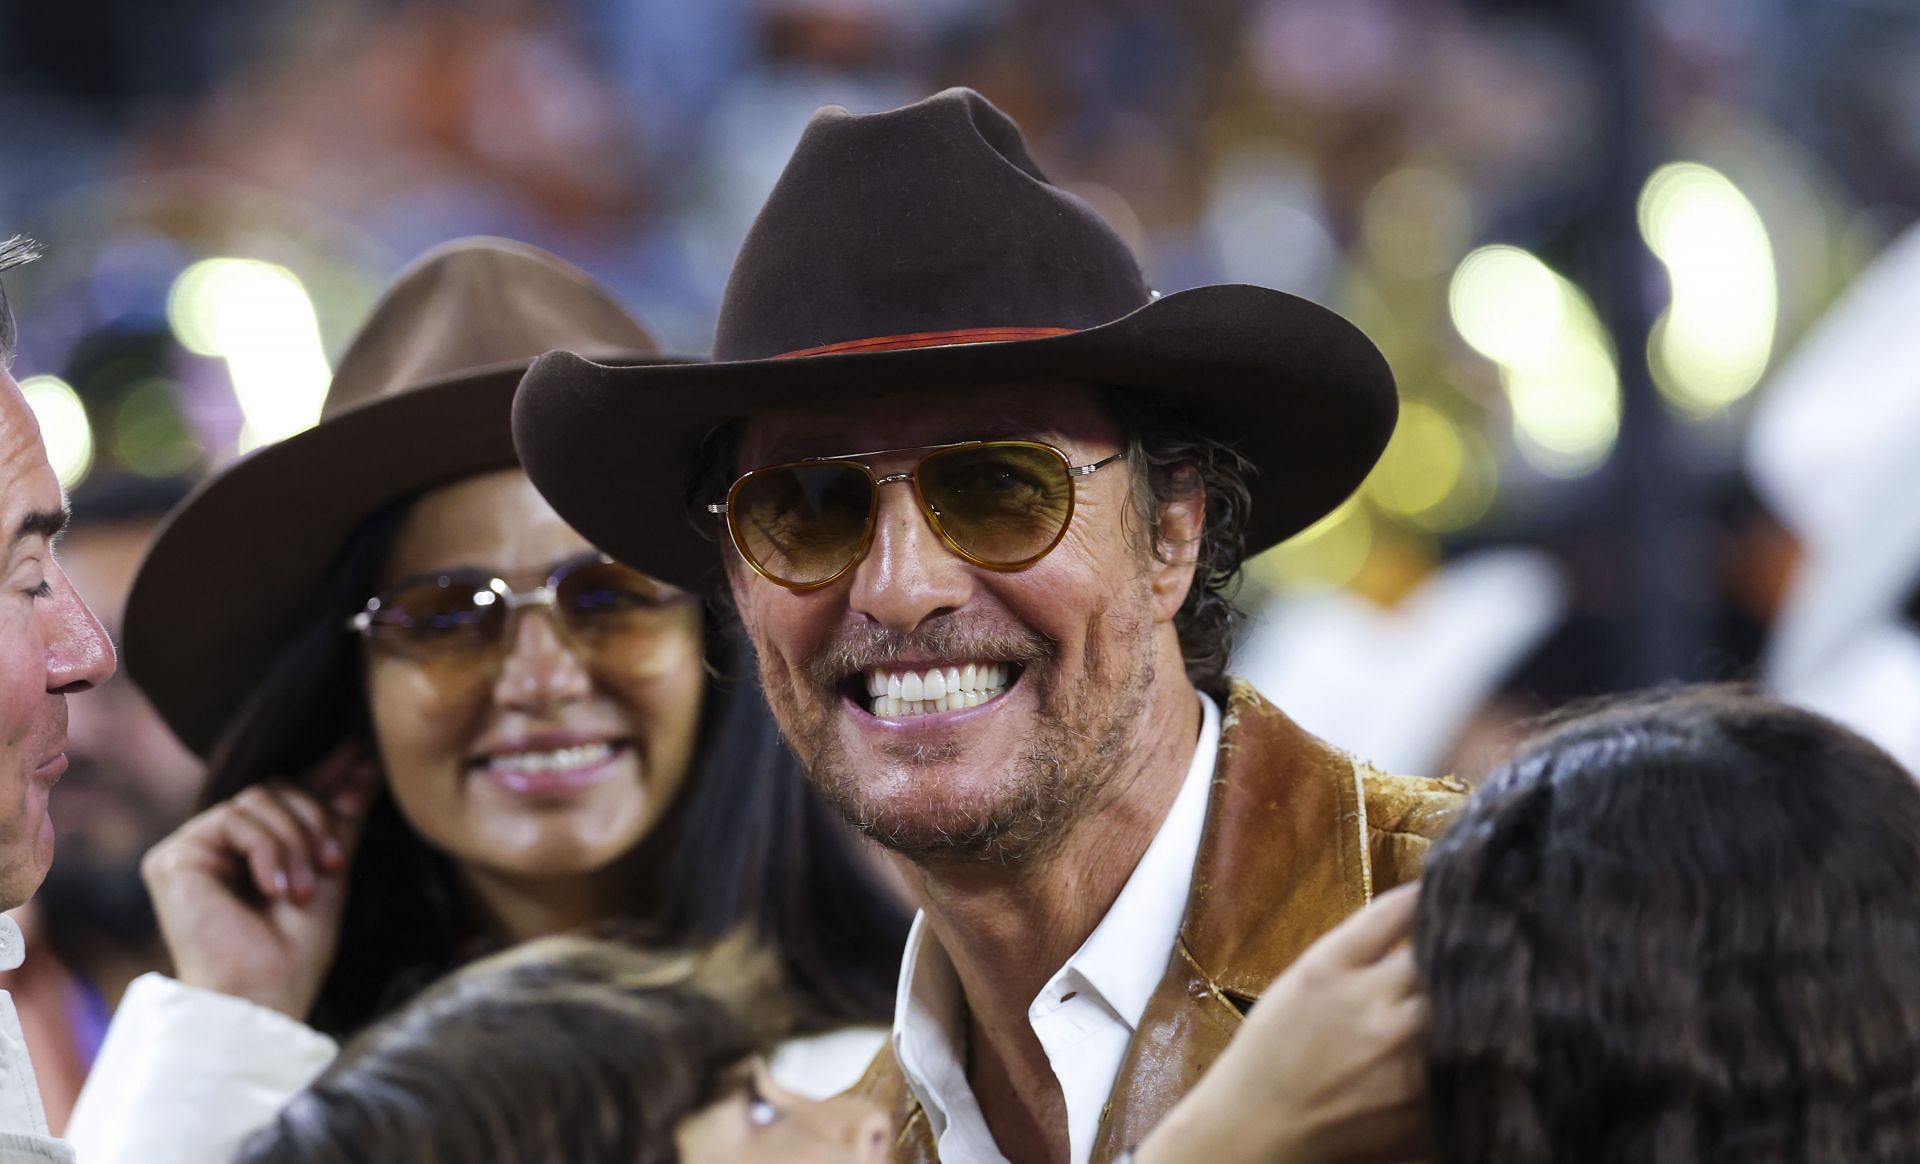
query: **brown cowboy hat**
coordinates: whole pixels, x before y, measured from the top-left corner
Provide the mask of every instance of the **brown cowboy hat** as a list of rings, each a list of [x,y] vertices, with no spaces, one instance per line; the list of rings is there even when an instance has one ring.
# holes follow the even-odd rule
[[[1393,433],[1398,403],[1388,363],[1359,330],[1329,309],[1278,291],[1243,285],[1209,286],[1158,297],[1149,291],[1127,246],[1089,205],[1051,184],[1029,157],[1018,127],[976,92],[955,88],[903,109],[861,117],[834,106],[817,112],[739,253],[724,296],[712,364],[619,369],[564,351],[534,361],[513,409],[516,444],[533,482],[567,520],[608,553],[679,585],[700,586],[719,562],[710,543],[719,527],[689,490],[703,440],[719,425],[760,411],[821,402],[853,405],[884,395],[924,393],[934,408],[948,389],[1014,381],[1060,381],[1148,391],[1180,405],[1212,434],[1233,443],[1254,464],[1248,552],[1278,543],[1335,508],[1358,487]]]
[[[168,517],[136,576],[128,601],[124,649],[128,670],[179,739],[205,756],[304,616],[311,617],[320,581],[356,526],[387,505],[437,486],[519,464],[508,430],[512,393],[532,357],[557,346],[591,352],[612,363],[661,362],[654,340],[609,291],[584,273],[542,250],[505,240],[480,238],[447,243],[414,262],[387,291],[338,364],[319,425],[244,458],[204,483]]]

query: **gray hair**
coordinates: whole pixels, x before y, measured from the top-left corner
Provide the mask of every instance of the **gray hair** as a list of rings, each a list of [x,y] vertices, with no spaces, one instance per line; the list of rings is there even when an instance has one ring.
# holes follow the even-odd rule
[[[0,273],[31,262],[41,257],[38,244],[29,237],[16,235],[0,243]],[[16,340],[14,319],[5,293],[4,284],[0,284],[0,370],[11,366]]]

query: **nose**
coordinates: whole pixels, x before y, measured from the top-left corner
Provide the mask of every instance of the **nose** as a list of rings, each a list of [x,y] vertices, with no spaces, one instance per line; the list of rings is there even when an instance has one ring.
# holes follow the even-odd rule
[[[524,608],[512,615],[507,652],[495,681],[494,700],[500,707],[538,714],[585,697],[591,692],[592,680],[584,661],[562,637],[549,608]]]
[[[882,485],[872,542],[866,556],[854,567],[849,602],[853,610],[896,632],[909,633],[930,617],[957,609],[968,600],[973,582],[968,565],[945,545],[920,508],[910,483]]]
[[[53,592],[43,608],[51,622],[47,636],[46,671],[46,688],[49,693],[70,694],[88,690],[111,679],[117,667],[115,651],[106,630],[55,562],[49,567],[48,580]]]

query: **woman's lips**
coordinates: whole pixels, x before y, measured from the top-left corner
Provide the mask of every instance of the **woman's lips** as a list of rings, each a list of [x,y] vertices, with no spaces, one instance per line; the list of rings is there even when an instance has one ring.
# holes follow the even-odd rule
[[[629,747],[624,741],[600,740],[553,747],[497,751],[475,762],[474,768],[495,785],[515,794],[540,797],[569,795],[589,788],[605,778]]]

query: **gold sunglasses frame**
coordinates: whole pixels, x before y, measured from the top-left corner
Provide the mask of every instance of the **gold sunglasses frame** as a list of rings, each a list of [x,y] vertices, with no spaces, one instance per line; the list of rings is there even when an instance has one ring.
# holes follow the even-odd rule
[[[1124,450],[1087,465],[1075,466],[1066,452],[1046,442],[1015,439],[965,441],[872,451],[840,456],[805,458],[756,468],[740,475],[729,487],[725,501],[706,505],[707,512],[723,517],[736,553],[761,577],[784,588],[803,592],[832,585],[863,561],[869,551],[877,520],[881,485],[911,483],[917,505],[935,533],[950,550],[965,561],[985,569],[1010,573],[1027,569],[1047,556],[1062,541],[1075,513],[1077,494],[1074,482],[1126,457]],[[998,563],[982,559],[963,548],[946,529],[937,510],[925,497],[918,474],[928,460],[965,449],[1011,447],[1042,450],[1058,459],[1068,476],[1067,508],[1059,529],[1042,550],[1015,563]],[[788,581],[769,572],[743,546],[735,521],[734,501],[743,485],[758,474],[826,464],[850,464],[866,475],[870,483],[869,506],[858,548],[838,571],[821,581],[806,583]],[[916,452],[923,454],[908,471],[877,475],[864,459]]]

